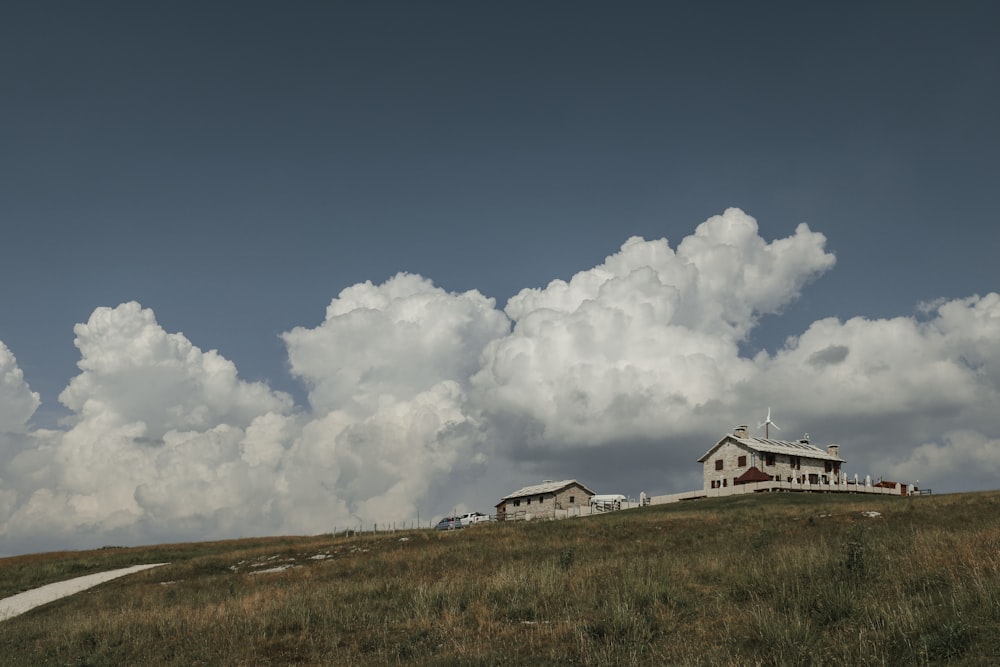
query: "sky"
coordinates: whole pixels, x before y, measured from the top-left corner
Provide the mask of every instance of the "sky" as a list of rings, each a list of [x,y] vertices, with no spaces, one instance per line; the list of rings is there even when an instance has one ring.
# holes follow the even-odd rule
[[[319,533],[358,524],[424,521],[456,511],[489,511],[505,494],[545,479],[578,479],[598,492],[657,495],[700,488],[699,457],[737,424],[758,425],[770,407],[781,437],[839,444],[846,472],[916,482],[939,493],[996,488],[1000,466],[1000,304],[995,192],[1000,174],[1000,49],[996,3],[598,2],[135,3],[5,2],[0,19],[0,553],[292,533]]]

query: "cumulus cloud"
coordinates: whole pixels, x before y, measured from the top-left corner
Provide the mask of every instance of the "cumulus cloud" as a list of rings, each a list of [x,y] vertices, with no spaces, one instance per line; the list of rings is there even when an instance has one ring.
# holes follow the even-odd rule
[[[480,353],[486,343],[507,333],[510,325],[504,314],[496,310],[495,302],[474,291],[451,295],[420,275],[400,274],[377,286],[367,282],[345,289],[328,306],[324,322],[316,328],[296,328],[284,334],[292,373],[303,380],[309,389],[310,402],[314,412],[324,414],[332,410],[352,410],[368,415],[382,398],[407,400],[443,381],[466,383],[478,367]]]
[[[739,355],[738,345],[762,314],[777,312],[797,296],[805,284],[835,264],[833,255],[824,251],[825,238],[801,224],[792,237],[767,243],[759,236],[756,220],[736,208],[703,223],[673,251],[665,239],[648,241],[634,236],[600,266],[578,273],[568,282],[556,280],[543,289],[525,289],[510,300],[505,311],[517,323],[511,335],[491,343],[482,371],[474,378],[484,404],[507,420],[514,416],[536,422],[537,447],[595,445],[621,439],[660,437],[697,428],[707,409],[718,419],[727,417],[719,406],[734,387],[754,374],[754,365]]]
[[[850,469],[958,489],[991,486],[997,467],[1000,380],[1000,295],[922,303],[916,316],[881,319],[820,319],[775,351],[742,357],[740,347],[762,316],[779,314],[809,283],[835,265],[824,236],[801,224],[789,238],[766,241],[752,216],[733,208],[706,221],[673,249],[666,239],[631,238],[599,265],[542,288],[521,290],[502,309],[477,291],[450,294],[419,275],[399,274],[381,284],[357,283],[333,297],[320,324],[283,333],[291,372],[308,390],[308,406],[296,406],[288,395],[240,378],[233,362],[161,327],[152,311],[133,302],[98,310],[75,330],[80,370],[59,397],[72,414],[62,429],[33,429],[29,424],[40,398],[30,390],[10,350],[0,346],[0,534],[6,545],[81,546],[288,532],[320,532],[362,523],[410,520],[463,507],[485,509],[501,494],[542,477],[579,477],[593,486],[631,493],[681,491],[701,481],[695,459],[734,424],[752,422],[770,405],[789,439],[808,429],[818,443],[839,442]]]
[[[40,404],[40,398],[38,394],[31,391],[29,386],[25,380],[13,354],[4,344],[0,341],[0,433],[6,432],[20,432],[24,430],[28,421]]]
[[[75,413],[68,430],[36,432],[33,445],[14,457],[7,468],[14,482],[1,499],[0,534],[24,538],[36,534],[91,535],[208,536],[296,530],[314,532],[379,520],[412,519],[433,486],[447,477],[482,466],[488,460],[480,427],[466,406],[466,386],[486,342],[509,331],[509,322],[492,301],[475,292],[449,294],[420,277],[402,274],[377,287],[369,283],[348,288],[329,305],[326,321],[314,329],[298,328],[284,335],[294,373],[310,386],[310,412],[295,412],[290,398],[261,384],[240,381],[234,365],[214,351],[204,352],[179,333],[166,333],[150,311],[133,302],[96,310],[87,323],[75,327],[80,371],[59,398]],[[9,419],[14,425],[27,419],[37,402],[33,403]]]
[[[40,403],[40,396],[31,390],[24,378],[14,356],[4,344],[0,341],[0,523],[11,514],[19,497],[13,487],[12,473],[9,469],[9,462],[25,447],[30,436],[28,432],[28,423]]]
[[[770,397],[803,428],[816,428],[849,446],[840,450],[852,463],[892,474],[916,471],[901,462],[913,460],[914,451],[928,452],[927,447],[945,447],[956,461],[972,466],[969,447],[956,447],[949,433],[959,425],[969,432],[978,433],[980,439],[995,437],[1000,423],[994,411],[1000,397],[1000,354],[994,341],[1000,340],[1000,294],[938,302],[920,316],[883,319],[852,318],[844,322],[831,318],[815,322],[800,336],[791,338],[773,357],[762,353],[755,361],[757,371],[754,380],[738,388],[744,402],[761,393]],[[934,465],[916,476],[929,480],[936,474],[951,475],[945,467]],[[928,455],[920,459],[929,464],[936,459]],[[916,445],[928,442],[930,435],[937,439],[935,444]]]
[[[203,352],[179,333],[167,334],[156,321],[152,311],[129,302],[114,308],[97,308],[87,323],[75,326],[80,372],[59,397],[75,414],[65,431],[39,430],[9,463],[4,477],[9,500],[17,506],[0,519],[0,533],[13,536],[37,534],[106,534],[136,530],[156,517],[153,489],[170,498],[172,507],[191,508],[185,517],[206,515],[222,506],[241,507],[255,489],[232,482],[235,449],[245,433],[261,416],[290,414],[294,404],[289,396],[272,391],[263,384],[240,381],[234,365],[214,351]]]
[[[916,483],[942,485],[946,488],[958,489],[969,488],[978,489],[995,488],[1000,472],[1000,437],[987,435],[971,429],[957,429],[945,432],[937,442],[926,442],[899,456],[885,456],[876,462],[875,470],[885,470],[887,478],[905,480]]]
[[[490,455],[474,407],[468,403],[468,387],[486,344],[509,333],[510,322],[493,301],[474,291],[456,294],[446,292],[420,276],[400,274],[378,286],[368,282],[345,289],[328,306],[325,321],[313,329],[297,328],[283,335],[288,351],[292,373],[307,385],[314,421],[307,427],[297,455],[305,465],[316,458],[325,461],[329,471],[325,482],[337,490],[348,513],[365,518],[412,516],[428,493],[449,477],[483,465]]]
[[[172,430],[203,430],[218,424],[245,426],[257,415],[272,411],[287,412],[293,407],[289,395],[275,393],[262,383],[246,383],[238,379],[235,365],[213,350],[204,353],[180,333],[167,334],[158,324],[152,311],[130,301],[115,308],[97,308],[87,323],[74,326],[75,344],[82,354],[78,365],[82,371],[60,395],[60,401],[83,421],[100,420],[108,426],[135,424],[139,430],[138,436],[155,440]]]

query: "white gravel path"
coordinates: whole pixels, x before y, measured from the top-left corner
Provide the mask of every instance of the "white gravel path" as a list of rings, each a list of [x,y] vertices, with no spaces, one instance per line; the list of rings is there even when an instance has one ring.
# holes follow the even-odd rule
[[[82,591],[111,580],[136,572],[164,565],[167,563],[139,565],[83,576],[68,580],[50,584],[0,600],[0,621],[19,615],[39,606]]]

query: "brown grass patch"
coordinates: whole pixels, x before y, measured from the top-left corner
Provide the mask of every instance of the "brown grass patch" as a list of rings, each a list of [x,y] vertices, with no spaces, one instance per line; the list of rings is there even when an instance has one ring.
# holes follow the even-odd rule
[[[57,665],[512,664],[649,665],[672,664],[778,665],[803,664],[989,664],[1000,657],[1000,642],[994,630],[1000,619],[1000,496],[994,493],[902,499],[798,494],[770,494],[648,508],[574,520],[484,526],[446,534],[421,531],[376,536],[280,538],[44,555],[0,560],[0,582],[10,575],[15,587],[88,569],[169,560],[171,565],[113,582],[0,624],[0,654],[9,665]],[[280,572],[252,574],[279,564],[296,565]],[[882,517],[869,519],[860,512],[881,511]]]

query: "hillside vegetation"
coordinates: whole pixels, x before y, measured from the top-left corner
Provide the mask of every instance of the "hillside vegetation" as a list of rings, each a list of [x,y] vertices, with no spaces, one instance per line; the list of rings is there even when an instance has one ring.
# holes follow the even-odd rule
[[[0,558],[0,596],[52,581],[136,563],[171,561],[170,565],[126,577],[0,623],[0,654],[4,665],[398,665],[797,665],[996,664],[1000,658],[1000,492],[911,498],[807,494],[764,494],[689,502],[553,522],[502,523],[443,533],[426,530],[374,535],[262,539]]]

